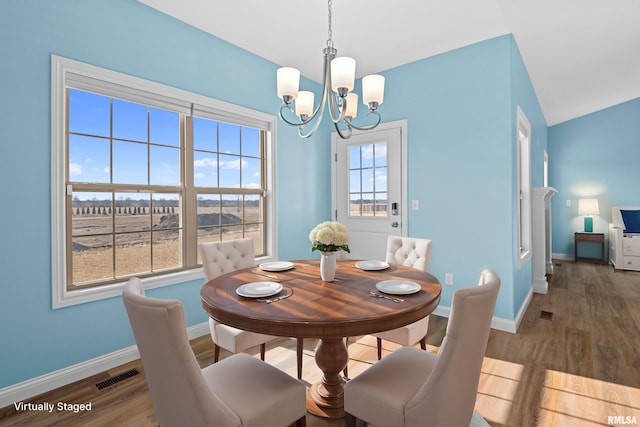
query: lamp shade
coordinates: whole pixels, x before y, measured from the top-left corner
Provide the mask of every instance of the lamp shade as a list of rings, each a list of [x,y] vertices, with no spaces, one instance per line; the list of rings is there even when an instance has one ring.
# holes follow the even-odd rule
[[[383,104],[384,94],[384,88],[385,80],[384,76],[378,75],[367,75],[362,79],[363,99],[363,103],[368,106],[370,102],[376,102],[379,104]]]
[[[579,199],[578,210],[579,215],[599,215],[599,206],[598,199]]]
[[[290,67],[282,67],[277,70],[277,93],[279,98],[283,98],[285,96],[290,96],[295,99],[298,95],[299,87],[300,73],[297,69]]]
[[[355,73],[356,62],[353,58],[347,57],[337,57],[331,61],[331,85],[333,91],[338,92],[338,88],[345,88],[349,91],[352,91],[354,87]]]
[[[313,114],[314,93],[309,91],[300,91],[295,101],[295,112],[298,116],[305,115],[309,116]]]
[[[358,96],[357,94],[353,92],[349,92],[347,95],[346,99],[347,105],[347,109],[345,115],[346,117],[350,117],[352,119],[356,117],[357,116],[358,104]]]

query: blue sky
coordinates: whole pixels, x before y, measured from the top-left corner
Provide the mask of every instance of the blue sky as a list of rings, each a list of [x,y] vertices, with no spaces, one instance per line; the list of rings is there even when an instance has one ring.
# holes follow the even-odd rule
[[[364,193],[383,192],[387,192],[387,143],[377,143],[362,146],[358,145],[351,146],[349,149],[349,160],[350,176],[349,181],[350,193]],[[369,196],[362,196],[365,198],[373,198]]]
[[[180,186],[180,118],[178,113],[147,107],[139,104],[113,99],[112,110],[110,97],[69,89],[69,180],[75,182]],[[193,121],[194,149],[194,185],[198,187],[259,188],[261,180],[259,130],[196,117]]]

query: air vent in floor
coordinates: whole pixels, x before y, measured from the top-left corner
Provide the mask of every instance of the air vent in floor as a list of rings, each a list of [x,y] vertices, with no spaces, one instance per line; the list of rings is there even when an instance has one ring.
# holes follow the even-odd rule
[[[552,320],[553,314],[555,313],[543,310],[542,310],[540,314],[540,318],[548,320]]]
[[[139,374],[139,371],[136,369],[132,369],[101,382],[95,384],[95,386],[98,390],[102,390]]]

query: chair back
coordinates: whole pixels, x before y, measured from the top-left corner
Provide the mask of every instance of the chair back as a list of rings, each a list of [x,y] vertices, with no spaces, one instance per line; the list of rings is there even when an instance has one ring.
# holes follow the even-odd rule
[[[123,292],[123,299],[142,360],[143,367],[157,419],[159,425],[164,427],[179,426],[240,426],[241,422],[235,413],[210,390],[205,381],[198,363],[188,341],[182,303],[176,300],[165,300],[146,297],[140,280],[132,277],[125,286]]]
[[[474,410],[480,375],[496,301],[500,286],[500,279],[496,273],[490,270],[483,270],[478,286],[456,290],[453,296],[452,307],[444,339],[440,348],[437,361],[428,379],[406,407],[407,425],[423,425],[426,421],[430,425],[444,425],[452,427],[468,427]]]
[[[399,236],[389,235],[387,241],[386,262],[415,268],[424,271],[428,271],[430,261],[432,240],[428,239],[415,238]]]
[[[251,267],[256,265],[254,253],[253,240],[248,238],[218,242],[201,243],[199,247],[206,279],[210,280],[223,274],[244,268]]]

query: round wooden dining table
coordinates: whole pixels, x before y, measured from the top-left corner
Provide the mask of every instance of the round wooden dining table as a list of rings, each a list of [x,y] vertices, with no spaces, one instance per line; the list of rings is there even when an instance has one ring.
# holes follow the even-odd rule
[[[341,373],[349,360],[344,338],[384,331],[410,324],[430,314],[438,305],[441,293],[441,285],[433,275],[416,269],[392,264],[387,269],[368,271],[357,268],[355,260],[338,260],[335,280],[331,282],[321,281],[319,270],[319,260],[296,260],[288,271],[268,272],[255,267],[237,270],[210,280],[201,288],[201,300],[204,309],[210,317],[222,323],[245,330],[266,334],[287,337],[320,339],[315,355],[316,364],[323,373],[322,380],[308,389],[307,408],[312,414],[332,418],[344,417],[343,379]],[[242,284],[265,281],[278,282],[283,286],[281,293],[267,298],[249,298],[238,295],[236,291]],[[386,280],[396,280],[409,281],[420,285],[420,291],[405,295],[390,295],[378,293],[376,283]],[[401,301],[372,296],[371,292],[401,299]],[[288,295],[287,298],[268,303],[263,300]]]

